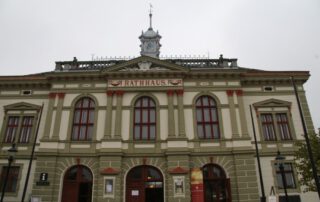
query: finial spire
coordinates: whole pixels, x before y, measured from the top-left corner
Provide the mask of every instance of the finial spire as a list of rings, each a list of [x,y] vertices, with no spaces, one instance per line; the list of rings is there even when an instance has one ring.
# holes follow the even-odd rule
[[[148,28],[152,28],[152,5],[150,2],[149,6],[150,5],[149,13],[150,23],[150,27]]]

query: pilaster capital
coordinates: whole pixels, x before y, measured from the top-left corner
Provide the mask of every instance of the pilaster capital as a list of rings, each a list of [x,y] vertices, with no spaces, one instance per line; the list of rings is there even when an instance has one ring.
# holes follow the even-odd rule
[[[233,96],[234,90],[226,90],[227,96],[229,97]]]
[[[115,91],[108,90],[107,92],[106,90],[106,95],[109,96],[113,96],[114,92]]]
[[[174,90],[167,90],[167,95],[169,96],[173,96],[174,94]]]
[[[63,99],[65,97],[65,93],[56,93],[58,94],[58,98],[61,99]]]
[[[178,90],[176,92],[178,96],[183,96],[184,92],[184,90],[182,89]]]
[[[236,95],[239,96],[243,96],[243,90],[236,90]]]
[[[115,90],[115,94],[118,96],[123,96],[124,92],[123,90],[117,90],[116,92]]]
[[[56,93],[49,93],[48,96],[49,99],[54,99],[56,97]]]

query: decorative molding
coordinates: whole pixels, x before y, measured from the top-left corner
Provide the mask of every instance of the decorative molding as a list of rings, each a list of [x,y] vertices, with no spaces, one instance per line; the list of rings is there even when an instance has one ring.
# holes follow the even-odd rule
[[[54,99],[56,97],[57,93],[49,93],[48,96],[49,99]]]
[[[114,91],[109,90],[106,92],[107,96],[114,96],[112,95],[116,92]]]
[[[184,90],[180,89],[182,90],[177,90],[176,92],[178,96],[183,96],[184,92]]]
[[[167,90],[167,95],[169,96],[173,96],[174,94],[174,90]]]
[[[235,91],[237,96],[243,96],[243,90],[237,90]]]
[[[234,90],[226,90],[227,96],[230,96],[228,97],[233,96]]]
[[[59,99],[63,99],[65,97],[65,93],[57,93]]]
[[[100,174],[105,175],[116,175],[120,173],[121,172],[117,169],[111,168],[113,167],[106,167],[108,168],[104,168],[104,169],[100,171]]]
[[[177,167],[176,167],[168,171],[170,174],[185,174],[189,173],[188,169],[183,168],[179,166]]]
[[[125,91],[120,90],[116,90],[118,91],[115,91],[115,94],[118,96],[123,96],[124,92]]]

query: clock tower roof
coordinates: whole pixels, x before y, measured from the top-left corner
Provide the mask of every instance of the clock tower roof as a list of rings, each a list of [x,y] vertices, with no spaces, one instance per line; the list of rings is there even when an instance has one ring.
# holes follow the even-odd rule
[[[149,18],[150,20],[150,24],[148,30],[144,32],[142,30],[142,33],[140,37],[139,38],[141,42],[140,48],[141,46],[141,50],[140,54],[158,58],[160,54],[160,50],[159,52],[161,46],[160,41],[161,37],[158,32],[159,31],[155,32],[152,27],[152,13],[150,8]]]

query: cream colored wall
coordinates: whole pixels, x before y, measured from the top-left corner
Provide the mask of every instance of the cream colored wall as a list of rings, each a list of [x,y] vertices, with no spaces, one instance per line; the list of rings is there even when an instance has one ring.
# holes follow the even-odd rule
[[[194,139],[195,136],[194,131],[194,123],[193,110],[191,109],[186,109],[184,110],[185,114],[185,123],[186,131],[186,135],[188,139]]]
[[[122,137],[124,140],[128,140],[130,137],[129,138],[130,132],[130,110],[123,110],[122,113]]]
[[[160,110],[160,120],[161,118],[160,127],[160,137],[161,135],[160,139],[163,140],[164,140],[168,138],[168,110],[164,109],[162,110]]]
[[[60,120],[60,124],[59,139],[61,140],[65,140],[67,139],[68,127],[70,123],[69,122],[69,117],[70,113],[69,110],[64,110],[63,112],[62,110],[62,115]],[[51,127],[54,128],[54,126]]]
[[[105,126],[104,128],[105,124],[106,110],[99,110],[98,112],[97,129],[97,140],[101,140],[103,138],[105,131],[104,132]]]
[[[227,139],[231,139],[232,137],[231,123],[230,110],[228,109],[222,109],[221,112],[222,110],[223,125],[224,137]]]

